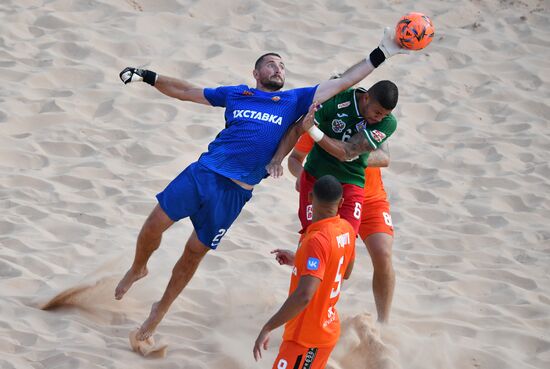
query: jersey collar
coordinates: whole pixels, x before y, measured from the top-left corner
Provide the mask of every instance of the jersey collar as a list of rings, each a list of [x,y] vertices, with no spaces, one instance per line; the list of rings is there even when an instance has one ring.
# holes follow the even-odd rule
[[[340,219],[340,215],[335,215],[337,216],[327,218],[317,221],[313,223],[308,226],[307,231],[308,233],[317,230],[324,228],[327,224],[331,223],[335,223],[339,221]]]
[[[364,119],[361,114],[359,110],[359,107],[357,99],[357,92],[364,93],[368,92],[364,88],[360,87],[356,89],[355,88],[353,95],[353,102],[356,114],[358,119]]]

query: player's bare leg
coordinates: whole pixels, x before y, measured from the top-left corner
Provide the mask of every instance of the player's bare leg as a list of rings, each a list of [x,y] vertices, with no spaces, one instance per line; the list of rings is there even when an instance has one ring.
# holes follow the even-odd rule
[[[182,257],[178,260],[173,269],[172,276],[160,301],[153,304],[150,314],[136,334],[137,340],[144,340],[152,335],[173,302],[190,281],[203,258],[210,249],[198,240],[196,233],[194,231],[188,240]]]
[[[147,275],[148,271],[146,265],[151,255],[160,245],[163,232],[167,229],[174,223],[157,204],[143,225],[137,239],[135,255],[134,260],[132,265],[115,289],[115,299],[120,300],[129,289],[133,283]]]
[[[379,322],[386,323],[389,321],[390,312],[393,296],[395,284],[395,274],[392,262],[392,251],[393,237],[385,233],[376,233],[368,236],[364,241],[370,254],[373,265],[373,280],[372,285],[377,312]]]

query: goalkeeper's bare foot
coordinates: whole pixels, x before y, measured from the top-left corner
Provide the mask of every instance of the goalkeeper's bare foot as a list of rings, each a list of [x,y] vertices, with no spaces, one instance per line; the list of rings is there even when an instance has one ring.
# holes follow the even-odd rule
[[[144,277],[149,273],[146,267],[144,267],[136,271],[131,268],[120,281],[115,290],[115,299],[120,300],[130,288],[133,284],[135,282],[140,279]]]
[[[159,302],[155,302],[152,306],[149,317],[145,321],[139,329],[136,334],[136,338],[139,342],[147,339],[153,335],[157,326],[160,323],[166,312],[159,308]]]

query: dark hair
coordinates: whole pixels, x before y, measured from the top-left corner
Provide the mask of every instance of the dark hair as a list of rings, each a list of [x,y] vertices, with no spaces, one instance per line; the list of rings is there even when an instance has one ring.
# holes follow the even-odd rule
[[[368,96],[379,103],[384,109],[393,110],[397,104],[398,98],[398,89],[396,85],[392,82],[388,80],[384,80],[376,83],[368,89]]]
[[[278,54],[273,52],[269,52],[269,53],[264,54],[257,59],[255,63],[254,69],[257,70],[261,67],[261,63],[262,63],[264,58],[268,56],[275,56],[280,58],[282,57]]]
[[[338,180],[332,175],[325,175],[316,180],[313,187],[313,193],[316,198],[322,202],[331,203],[337,202],[341,199],[343,192],[342,186]]]

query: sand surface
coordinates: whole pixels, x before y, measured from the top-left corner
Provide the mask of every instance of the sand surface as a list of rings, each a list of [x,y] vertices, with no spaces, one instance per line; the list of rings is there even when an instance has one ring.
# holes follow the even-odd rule
[[[398,277],[390,326],[377,326],[371,286],[372,264],[360,240],[353,278],[345,285],[338,309],[344,321],[342,338],[329,363],[331,369],[401,368],[406,369],[541,369],[550,367],[550,140],[550,4],[544,0],[429,1],[392,1],[320,0],[306,1],[120,0],[4,0],[0,2],[0,360],[1,369],[170,368],[201,369],[271,368],[283,331],[274,331],[271,346],[260,363],[253,362],[252,348],[259,329],[286,299],[290,268],[279,266],[268,252],[276,247],[293,248],[296,243],[298,197],[290,175],[262,182],[216,252],[209,253],[185,292],[176,301],[155,335],[156,342],[169,345],[165,358],[145,358],[132,351],[127,337],[148,315],[151,304],[159,298],[192,227],[187,219],[166,232],[162,246],[150,261],[150,276],[136,284],[121,302],[113,300],[114,288],[132,261],[137,231],[155,204],[154,195],[201,153],[224,126],[222,110],[169,99],[145,84],[123,85],[117,75],[125,66],[141,66],[206,87],[254,82],[251,73],[255,59],[267,50],[281,53],[287,63],[287,88],[313,85],[366,56],[378,43],[385,25],[394,25],[402,14],[415,9],[431,16],[436,26],[436,39],[427,49],[409,56],[396,56],[360,84],[366,87],[381,79],[392,79],[400,88],[400,101],[395,112],[400,126],[390,141],[392,163],[383,173],[395,223],[394,264]],[[50,310],[39,309],[50,302]]]

